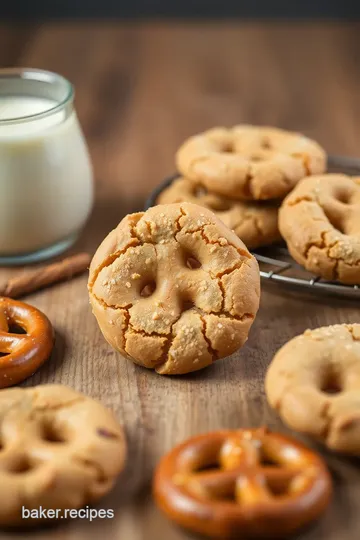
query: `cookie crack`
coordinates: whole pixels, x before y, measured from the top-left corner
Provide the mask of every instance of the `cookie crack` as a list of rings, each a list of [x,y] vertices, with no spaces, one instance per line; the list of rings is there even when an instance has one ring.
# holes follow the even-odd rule
[[[108,480],[108,476],[103,469],[100,464],[91,459],[86,458],[78,455],[73,455],[71,459],[73,462],[88,470],[88,469],[92,469],[95,474],[97,482],[102,483]]]
[[[152,331],[154,332],[147,332],[144,330],[135,328],[130,321],[127,330],[133,332],[133,333],[141,335],[145,337],[155,337],[166,338],[170,336],[170,332],[169,332],[162,334],[158,332]]]
[[[233,267],[231,267],[221,272],[217,272],[219,273],[215,274],[215,277],[220,278],[221,278],[226,275],[230,275],[231,274],[237,270],[240,270],[245,262],[246,261],[242,261],[238,262],[235,262]]]
[[[177,233],[179,233],[182,229],[180,222],[180,219],[187,216],[186,211],[180,205],[180,213],[179,217],[175,220],[175,222],[177,229]],[[176,236],[175,234],[175,238],[176,240]]]
[[[360,334],[359,337],[356,337],[354,333],[354,328],[351,326],[346,326],[347,330],[348,330],[352,337],[353,341],[360,341]]]
[[[119,257],[127,252],[130,248],[143,243],[137,236],[136,225],[132,224],[129,229],[130,231],[131,239],[127,245],[122,249],[115,252],[109,255],[95,270],[93,276],[93,278],[90,283],[89,281],[88,288],[91,293],[94,285],[100,272],[105,268],[109,266]],[[138,222],[141,218],[141,216],[138,216]]]
[[[56,403],[52,404],[51,402],[46,402],[41,405],[36,403],[40,398],[43,402],[44,399],[39,393],[35,392],[33,394],[33,412],[35,413],[41,411],[56,411],[65,409],[73,407],[73,406],[86,401],[86,398],[80,396],[68,401],[64,403]]]
[[[126,253],[131,247],[139,246],[139,241],[135,238],[127,244],[124,248],[115,252],[111,254],[104,260],[102,264],[98,266],[93,275],[93,279],[89,283],[88,288],[91,293],[95,283],[100,273],[103,269],[108,267],[117,259],[122,255]]]
[[[221,247],[229,246],[234,248],[240,256],[251,260],[252,256],[247,250],[242,249],[225,239],[227,243],[221,243],[221,241],[211,241],[205,233],[204,229],[206,225],[205,224],[195,229],[188,230],[185,234],[193,234],[199,232],[201,236],[207,245],[218,245]],[[177,238],[177,235],[175,235],[175,239],[181,246],[181,244]]]
[[[207,328],[206,321],[200,313],[199,315],[202,325],[202,332],[205,342],[206,340],[208,350],[213,362],[218,359],[218,352],[212,346],[211,340],[208,337],[206,333],[207,332]]]
[[[288,201],[286,202],[286,206],[294,207],[295,206],[304,202],[316,202],[315,200],[308,195],[304,195],[296,198],[294,200]]]
[[[114,304],[109,304],[103,299],[92,293],[93,298],[100,304],[104,307],[116,310],[129,310],[132,306],[133,308],[133,304],[127,304],[123,306],[122,305]]]

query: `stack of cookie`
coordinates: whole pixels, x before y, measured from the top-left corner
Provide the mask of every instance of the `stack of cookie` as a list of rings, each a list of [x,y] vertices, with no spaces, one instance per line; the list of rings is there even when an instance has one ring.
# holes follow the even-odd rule
[[[157,201],[161,205],[177,202],[192,202],[210,209],[252,249],[271,244],[281,240],[278,224],[278,212],[281,202],[300,180],[309,175],[323,173],[326,168],[326,153],[317,143],[300,134],[289,132],[274,128],[240,125],[229,129],[223,128],[215,128],[190,138],[181,146],[176,155],[177,168],[182,176],[177,179],[161,193]]]

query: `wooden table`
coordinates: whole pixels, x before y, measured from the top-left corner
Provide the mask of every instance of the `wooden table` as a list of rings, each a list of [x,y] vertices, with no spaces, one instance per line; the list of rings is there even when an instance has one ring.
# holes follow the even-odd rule
[[[77,108],[91,151],[97,180],[97,197],[95,210],[78,248],[94,251],[107,232],[127,213],[142,208],[146,195],[165,176],[174,171],[174,153],[180,142],[190,134],[215,125],[250,122],[296,129],[316,138],[331,152],[359,155],[360,138],[360,103],[359,24],[252,23],[188,24],[55,23],[27,27],[0,25],[0,66],[32,66],[61,72],[76,84]],[[72,540],[92,539],[151,540],[180,540],[190,537],[171,525],[154,507],[150,492],[151,475],[155,464],[164,452],[190,435],[214,429],[266,425],[287,431],[265,400],[263,382],[265,371],[275,351],[288,340],[308,328],[340,322],[360,322],[360,312],[356,302],[310,299],[264,286],[259,313],[246,346],[238,354],[196,374],[175,378],[162,377],[124,360],[106,344],[89,309],[85,276],[29,297],[30,301],[48,314],[57,331],[56,349],[51,359],[26,385],[60,381],[92,396],[114,409],[126,428],[129,448],[128,464],[115,489],[98,506],[115,509],[115,519],[87,522],[80,520],[30,534],[0,534],[0,540],[22,538]],[[335,480],[335,496],[329,511],[311,530],[300,537],[306,540],[358,540],[360,532],[360,481],[359,462],[325,454]],[[11,271],[1,270],[0,279],[10,275]]]

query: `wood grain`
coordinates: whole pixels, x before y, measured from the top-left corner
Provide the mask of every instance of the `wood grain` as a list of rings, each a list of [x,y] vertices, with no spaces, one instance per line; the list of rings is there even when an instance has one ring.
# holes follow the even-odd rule
[[[0,66],[22,65],[59,71],[75,83],[77,108],[90,148],[97,180],[97,200],[93,215],[76,249],[94,251],[107,232],[127,213],[142,208],[146,195],[164,177],[174,171],[174,151],[186,136],[214,125],[253,122],[301,130],[320,141],[331,153],[359,154],[360,128],[360,103],[359,24],[252,23],[194,24],[47,23],[43,25],[22,27],[0,26]],[[341,322],[360,322],[359,309],[357,303],[305,297],[266,287],[262,290],[261,308],[247,344],[240,353],[200,373],[176,378],[162,377],[124,360],[106,344],[90,311],[86,288],[86,276],[31,296],[28,300],[48,314],[56,329],[57,343],[52,359],[25,384],[30,385],[55,381],[67,384],[96,398],[114,409],[126,428],[129,444],[128,466],[113,492],[98,505],[115,510],[115,520],[74,521],[30,534],[0,534],[0,540],[12,540],[21,538],[75,540],[104,538],[134,540],[182,540],[190,536],[170,525],[154,507],[149,486],[154,465],[162,454],[187,436],[213,429],[266,424],[284,431],[288,431],[266,404],[263,387],[264,373],[275,351],[289,339],[308,328]],[[360,528],[360,475],[358,462],[329,455],[323,452],[333,473],[336,486],[334,501],[326,515],[317,525],[300,537],[305,540],[358,540]],[[2,269],[0,275],[2,281],[22,271]]]

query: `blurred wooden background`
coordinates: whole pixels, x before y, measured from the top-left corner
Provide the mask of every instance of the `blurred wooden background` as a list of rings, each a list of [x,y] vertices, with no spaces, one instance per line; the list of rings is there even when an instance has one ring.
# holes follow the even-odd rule
[[[75,84],[77,110],[89,144],[97,180],[96,206],[91,220],[78,247],[94,251],[107,232],[127,213],[141,208],[150,190],[167,175],[174,171],[174,153],[179,144],[189,135],[216,125],[249,122],[299,130],[321,142],[329,152],[360,156],[360,24],[356,23],[156,23],[68,23],[1,24],[0,29],[0,66],[27,66],[59,71]],[[52,358],[26,385],[56,381],[71,385],[111,406],[125,425],[129,444],[128,466],[113,492],[99,506],[115,509],[115,519],[91,523],[79,520],[50,529],[28,533],[0,534],[0,540],[24,538],[69,540],[98,539],[155,540],[181,540],[189,537],[169,524],[154,508],[149,489],[153,467],[164,452],[189,435],[212,429],[267,424],[283,431],[287,431],[265,402],[263,387],[264,373],[275,351],[289,339],[308,328],[339,322],[360,322],[359,309],[357,303],[302,297],[264,286],[260,310],[248,343],[239,353],[197,374],[179,378],[164,378],[124,360],[106,344],[89,309],[85,276],[32,296],[28,299],[47,313],[57,330],[57,344]],[[336,483],[335,497],[330,509],[321,521],[301,538],[305,540],[358,540],[360,528],[360,475],[357,461],[338,458],[325,454]],[[0,280],[15,272],[1,269]]]

